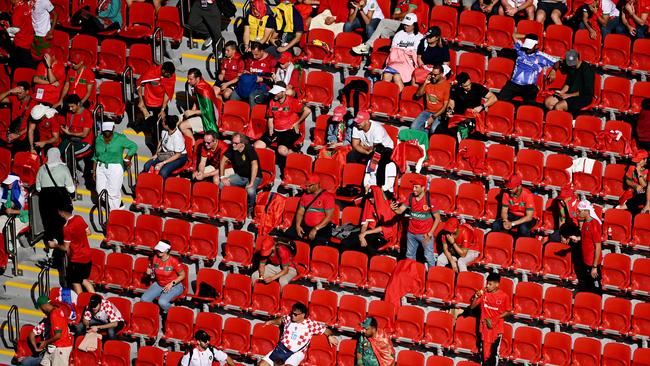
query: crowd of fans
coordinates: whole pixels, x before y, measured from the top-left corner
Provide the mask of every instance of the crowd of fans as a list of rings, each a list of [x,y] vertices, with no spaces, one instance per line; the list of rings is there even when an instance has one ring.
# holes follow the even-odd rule
[[[439,25],[421,26],[427,14],[421,0],[398,0],[386,7],[376,0],[299,0],[271,5],[262,0],[248,1],[236,26],[237,41],[222,41],[231,3],[227,0],[199,0],[192,2],[188,24],[196,36],[205,37],[202,49],[214,48],[220,56],[220,69],[212,86],[197,68],[186,69],[174,44],[164,43],[169,61],[151,67],[137,78],[135,114],[129,117],[129,127],[144,134],[150,156],[141,173],[154,173],[162,177],[185,176],[195,182],[207,181],[221,188],[234,186],[246,189],[249,230],[262,230],[254,225],[274,219],[275,212],[254,209],[272,207],[274,201],[260,194],[264,174],[258,151],[271,148],[281,179],[287,179],[287,156],[300,150],[316,111],[304,101],[305,61],[302,56],[307,33],[319,29],[360,34],[365,41],[350,50],[357,55],[370,55],[377,40],[391,38],[390,51],[377,80],[396,84],[400,92],[410,85],[416,88],[413,99],[422,103],[422,110],[396,140],[351,94],[370,93],[358,85],[341,91],[341,101],[329,117],[318,156],[338,161],[339,176],[344,164],[363,164],[363,180],[343,191],[329,188],[317,173],[307,174],[294,218],[287,228],[277,227],[257,242],[254,281],[277,282],[283,287],[299,276],[294,241],[358,251],[371,256],[387,253],[426,263],[427,267],[446,266],[463,273],[481,257],[483,230],[570,244],[579,290],[599,293],[604,239],[601,208],[583,198],[570,183],[548,196],[552,234],[539,229],[542,218],[536,207],[535,194],[520,173],[504,178],[496,220],[482,229],[442,211],[431,194],[427,175],[406,175],[408,168],[400,158],[405,144],[427,146],[431,134],[482,138],[480,126],[496,101],[538,106],[547,111],[569,112],[573,117],[589,112],[596,89],[598,66],[584,61],[575,49],[568,50],[562,59],[540,51],[538,35],[513,33],[514,50],[504,50],[516,64],[510,78],[500,91],[491,90],[465,72],[452,73],[449,40],[444,39]],[[36,304],[48,317],[29,336],[37,356],[21,359],[21,365],[68,365],[74,335],[102,333],[114,340],[125,322],[117,307],[98,294],[93,295],[73,328],[67,327],[71,317],[67,306],[82,292],[94,293],[88,223],[73,211],[72,201],[77,187],[72,174],[82,160],[86,186],[105,195],[110,211],[123,210],[122,185],[138,147],[127,135],[116,131],[116,121],[95,122],[92,111],[97,104],[94,68],[74,53],[65,61],[51,47],[52,34],[61,20],[50,0],[14,1],[1,31],[11,38],[7,75],[19,67],[34,67],[33,80],[19,82],[0,93],[0,103],[11,109],[0,144],[14,155],[30,152],[38,167],[33,184],[14,171],[3,177],[0,227],[11,221],[19,235],[29,230],[29,190],[40,192],[39,208],[49,255],[47,263],[61,270],[65,287],[57,300],[41,297]],[[589,0],[571,10],[565,1],[477,1],[437,0],[431,6],[447,6],[551,24],[566,24],[575,30],[587,29],[590,38],[601,42],[608,34],[621,34],[637,40],[648,35],[648,2],[633,0]],[[622,184],[626,190],[615,206],[636,215],[650,212],[647,165],[650,124],[650,101],[646,99],[640,116],[632,116],[637,128],[628,156],[619,157],[627,166]],[[279,343],[259,364],[299,365],[313,335],[325,334],[333,346],[338,340],[325,325],[309,319],[306,304],[295,303],[288,315],[266,322],[285,327]],[[167,240],[156,243],[147,271],[151,284],[139,301],[158,303],[163,318],[184,290],[189,276]],[[489,274],[486,287],[475,293],[469,308],[481,307],[480,326],[484,364],[495,364],[505,318],[510,315],[510,299],[499,288],[499,274]],[[392,365],[396,359],[393,346],[374,318],[367,318],[356,351],[358,365]],[[80,32],[91,34],[121,30],[123,25],[121,0],[105,0],[95,10],[84,7],[69,16]],[[222,105],[231,99],[266,108],[265,124],[227,135],[223,133]],[[195,345],[180,363],[184,365],[202,365],[205,359],[234,364],[226,354],[209,346],[209,334],[196,332]],[[357,226],[333,231],[341,195],[361,210]],[[178,72],[185,71],[192,98],[176,116],[171,108]],[[565,83],[548,95],[539,90],[540,76],[551,83],[559,73],[566,75]],[[175,1],[154,1],[155,8],[177,5]],[[334,46],[315,39],[312,44],[329,51]],[[401,186],[413,187],[411,192],[400,194]]]

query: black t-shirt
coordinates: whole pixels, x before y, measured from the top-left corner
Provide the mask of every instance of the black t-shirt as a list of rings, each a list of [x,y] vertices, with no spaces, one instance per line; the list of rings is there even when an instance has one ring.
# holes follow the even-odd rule
[[[454,114],[464,114],[466,110],[474,108],[482,104],[482,99],[485,98],[489,91],[485,86],[477,83],[473,83],[469,91],[467,91],[461,86],[457,84],[452,87],[450,91],[450,99],[454,100],[455,103]]]
[[[226,151],[225,155],[230,161],[232,165],[234,172],[241,177],[246,178],[250,180],[251,176],[251,161],[258,161],[258,166],[257,177],[262,177],[262,173],[259,164],[259,159],[257,154],[255,150],[251,145],[247,145],[242,152],[235,151],[232,146]]]
[[[568,93],[579,92],[580,97],[593,97],[594,93],[595,73],[591,65],[586,62],[582,62],[579,68],[568,68],[565,84],[569,86]]]
[[[443,64],[445,62],[450,62],[450,55],[449,48],[446,46],[439,47],[441,46],[432,47],[427,44],[426,38],[423,38],[418,45],[417,54],[421,56],[424,64],[429,65]]]

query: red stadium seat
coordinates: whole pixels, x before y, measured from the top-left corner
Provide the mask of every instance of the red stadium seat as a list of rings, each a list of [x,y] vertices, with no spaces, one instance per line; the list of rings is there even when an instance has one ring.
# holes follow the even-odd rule
[[[631,289],[632,293],[637,294],[646,294],[646,297],[650,292],[650,259],[646,258],[637,258],[634,262],[631,274]]]
[[[601,189],[602,167],[602,163],[599,161],[595,161],[591,173],[581,172],[573,172],[572,176],[574,189],[579,192],[585,192],[589,195],[596,196],[600,193]]]
[[[516,361],[523,362],[528,362],[535,363],[541,358],[542,340],[542,333],[540,329],[524,326],[523,326],[516,329],[514,334],[511,358]]]
[[[337,349],[329,344],[327,337],[323,334],[313,336],[309,346],[306,362],[303,363],[307,366],[335,366]]]
[[[633,85],[632,90],[631,101],[631,105],[632,113],[639,113],[642,108],[642,101],[647,98],[650,98],[650,82],[636,81]]]
[[[97,64],[97,58],[98,42],[97,38],[89,35],[80,34],[73,37],[72,39],[69,54],[70,60],[82,60],[85,66],[92,70]]]
[[[132,212],[124,210],[112,210],[109,214],[106,232],[105,242],[110,245],[117,244],[123,244],[131,242],[133,235],[133,229],[135,225],[135,216]]]
[[[508,102],[498,101],[490,107],[485,120],[488,135],[501,136],[505,136],[510,135],[513,129],[515,109],[514,110],[514,105]]]
[[[250,348],[251,334],[251,325],[248,320],[233,317],[225,319],[222,334],[222,347],[224,351],[228,351],[228,353],[243,354],[247,353]]]
[[[484,279],[482,275],[478,273],[474,272],[460,272],[457,276],[456,281],[455,296],[453,300],[457,304],[469,304],[471,298],[479,289],[483,288],[484,283]]]
[[[338,188],[341,175],[341,167],[338,161],[334,159],[326,158],[317,158],[314,163],[313,174],[320,176],[320,184],[322,188],[334,194],[337,188]]]
[[[387,58],[391,47],[391,42],[392,42],[390,38],[379,38],[372,44],[372,51],[370,55],[369,54],[370,60],[367,69],[372,72],[378,72],[383,70]]]
[[[196,288],[195,293],[189,296],[193,301],[206,302],[214,302],[220,300],[223,289],[223,272],[216,269],[208,268],[202,268],[197,272],[196,279]],[[206,297],[201,290],[202,287],[215,289],[216,297]]]
[[[153,4],[137,2],[130,5],[129,10],[128,25],[117,34],[128,39],[134,39],[151,38],[153,34],[155,26],[155,12]]]
[[[429,183],[429,195],[432,205],[438,210],[448,213],[453,212],[455,207],[456,185],[455,181],[443,178],[433,178]]]
[[[608,164],[605,169],[603,176],[602,183],[603,187],[602,194],[605,198],[618,200],[619,196],[623,195],[624,189],[624,182],[623,184],[626,168],[626,166],[622,164]]]
[[[627,255],[615,253],[610,253],[604,257],[602,269],[602,287],[605,289],[617,291],[626,291],[630,283],[630,278],[631,258]]]
[[[275,165],[276,167],[275,153],[273,150],[266,148],[262,149],[256,148],[256,152],[258,156],[260,168],[262,172],[262,181],[258,189],[269,187],[273,185],[275,180],[276,174]]]
[[[337,34],[334,40],[333,56],[331,62],[335,66],[339,68],[348,68],[359,69],[361,62],[361,56],[357,55],[352,52],[352,48],[362,43],[362,38],[360,34],[352,32],[343,32]]]
[[[595,329],[600,325],[601,317],[601,297],[595,294],[586,292],[581,292],[576,294],[574,299],[573,314],[571,323],[574,327],[586,329]]]
[[[425,330],[423,341],[427,346],[443,347],[446,348],[450,347],[453,341],[453,327],[454,322],[453,315],[447,312],[439,311],[430,311],[427,315],[426,319]]]
[[[488,46],[495,48],[513,48],[513,40],[512,35],[515,30],[515,23],[513,17],[499,15],[495,15],[490,17],[487,25],[486,42]]]
[[[547,27],[545,33],[544,52],[554,56],[563,57],[568,50],[572,48],[573,31],[569,26],[552,24]]]
[[[485,79],[486,61],[485,57],[481,54],[469,52],[465,52],[460,55],[459,62],[457,66],[457,73],[466,72],[472,81],[478,83],[483,83]]]
[[[276,280],[267,284],[261,281],[259,281],[253,284],[253,290],[251,298],[251,307],[253,314],[266,316],[274,314],[278,312],[280,301],[280,284]]]
[[[132,244],[137,250],[152,251],[154,246],[161,240],[163,221],[161,217],[147,214],[143,214],[137,217],[134,233],[134,239]]]
[[[120,290],[124,290],[129,288],[132,276],[133,262],[133,258],[131,255],[123,253],[110,253],[106,258],[106,264],[104,268],[103,275],[101,278],[101,282],[108,288]]]
[[[336,248],[323,246],[316,246],[313,250],[311,259],[310,276],[313,280],[317,279],[332,283],[334,282],[338,273],[339,259],[339,253]]]
[[[40,160],[39,156],[30,152],[21,151],[14,154],[12,168],[13,173],[19,176],[21,181],[25,185],[30,186],[34,185],[36,178],[37,173],[40,167]]]
[[[347,163],[343,166],[341,182],[340,186],[342,187],[353,186],[361,188],[363,185],[363,181],[365,173],[365,165],[361,164],[351,163]],[[355,197],[341,196],[336,195],[336,199],[339,200],[349,202],[354,201]]]
[[[216,218],[218,211],[218,196],[219,189],[216,184],[208,182],[195,182],[192,188],[190,211],[189,211],[193,217]]]
[[[630,141],[632,137],[632,128],[630,124],[626,122],[622,121],[610,120],[605,123],[604,130],[607,131],[620,131],[623,138],[618,141],[614,140],[605,140],[605,144],[604,148],[600,147],[602,151],[615,153],[620,155],[624,155],[628,154],[626,151],[626,141]]]
[[[165,331],[163,337],[164,341],[168,341],[187,343],[193,338],[193,334],[194,314],[193,310],[182,306],[175,306],[170,308],[167,314],[165,325]]]
[[[632,319],[631,330],[630,334],[636,338],[646,337],[650,336],[650,304],[646,303],[637,303],[635,307]]]
[[[482,184],[470,183],[462,183],[458,188],[458,193],[456,199],[456,214],[464,216],[468,216],[479,220],[482,217],[484,212],[485,196],[486,195],[484,186]]]
[[[544,296],[544,300],[542,316],[545,321],[552,322],[568,323],[571,315],[572,305],[572,293],[569,289],[561,287],[550,287],[546,289]]]
[[[602,131],[602,123],[600,119],[594,116],[588,116],[585,115],[576,117],[575,126],[573,132],[573,146],[582,147],[589,149],[594,149],[597,143],[596,139],[599,132]]]
[[[485,75],[485,86],[490,89],[501,90],[508,80],[509,81],[514,68],[514,63],[511,59],[500,57],[494,57],[488,59],[487,69]],[[491,19],[495,17],[494,15]]]
[[[396,265],[396,261],[395,258],[388,256],[373,256],[370,260],[367,285],[370,290],[381,290],[385,289]]]
[[[123,97],[123,87],[122,82],[106,80],[101,83],[99,87],[99,92],[97,96],[97,103],[102,105],[104,109],[104,115],[112,119],[117,119],[121,120],[125,113],[125,105]]]
[[[246,102],[234,100],[228,100],[224,105],[220,123],[220,132],[228,134],[235,133],[243,133],[248,125],[250,120],[250,105]]]
[[[599,366],[601,363],[601,345],[600,341],[592,338],[580,337],[575,340],[573,346],[572,361],[572,365]]]
[[[640,347],[635,350],[632,362],[632,366],[646,366],[650,365],[650,349],[646,348],[640,348]]]
[[[35,74],[35,70],[31,68],[18,67],[14,69],[12,77],[12,87],[16,87],[18,82],[24,81],[31,85],[33,83],[33,79]]]
[[[339,346],[337,358],[337,366],[355,366],[356,352],[357,340],[353,339],[344,339],[340,341]]]
[[[461,172],[459,173],[472,175],[475,173],[483,172],[485,168],[485,162],[486,148],[483,142],[471,139],[463,139],[459,144],[456,164],[455,168]]]
[[[130,287],[130,291],[137,293],[144,293],[149,287],[151,278],[146,272],[151,266],[151,262],[148,257],[139,257],[134,261],[132,277]]]
[[[630,66],[633,71],[637,71],[646,72],[650,71],[650,40],[646,39],[636,39],[634,42],[632,47],[631,62]]]
[[[317,290],[312,291],[309,306],[309,314],[311,319],[333,326],[336,321],[338,302],[338,297],[335,292],[327,290]]]
[[[518,282],[514,296],[514,304],[513,311],[516,317],[530,319],[535,319],[540,317],[542,312],[542,307],[543,287],[539,284],[531,282]]]
[[[514,246],[514,241],[511,235],[507,233],[497,232],[491,232],[487,234],[484,253],[484,257],[482,262],[491,267],[502,268],[508,268],[512,262],[512,253]]]
[[[541,138],[542,134],[544,116],[544,112],[540,107],[523,105],[517,109],[516,117],[514,123],[515,126],[514,133],[515,138],[522,138],[525,140],[538,140]]]
[[[165,357],[165,366],[175,366],[179,365],[184,355],[184,352],[176,351],[167,351]]]
[[[198,223],[193,226],[189,244],[189,256],[193,259],[213,260],[216,257],[218,249],[218,245],[217,241],[219,234],[219,230],[216,226],[209,224]]]
[[[569,334],[557,332],[550,332],[545,334],[544,339],[542,358],[542,362],[548,364],[568,366],[571,362],[572,344],[572,340]]]
[[[602,49],[601,64],[605,69],[626,69],[630,64],[630,56],[631,42],[630,38],[624,35],[610,34],[605,37]]]
[[[182,42],[183,34],[183,30],[180,19],[179,9],[175,6],[162,6],[157,10],[156,23],[156,27],[162,28],[163,35],[166,40],[170,40],[176,43]]]
[[[333,76],[330,72],[314,70],[309,72],[307,76],[307,81],[305,87],[305,95],[304,100],[308,105],[312,105],[329,108],[332,104],[333,98]]]
[[[131,325],[130,334],[151,339],[156,339],[158,335],[160,318],[160,307],[156,304],[144,302],[134,302],[131,318]]]
[[[354,251],[345,251],[341,254],[341,258],[339,268],[339,274],[338,283],[343,286],[350,287],[361,287],[365,285],[367,280],[368,257],[365,253]]]
[[[535,238],[519,237],[515,244],[512,269],[517,272],[537,274],[541,270],[542,262],[542,242]]]
[[[437,266],[429,269],[427,275],[425,292],[424,295],[427,301],[442,303],[447,303],[451,301],[454,295],[455,272],[450,268]]]
[[[415,100],[414,96],[418,88],[414,86],[405,86],[402,90],[400,98],[399,117],[403,121],[413,121],[418,115],[418,114],[424,110],[423,104],[421,100]]]
[[[628,334],[631,325],[632,307],[632,303],[628,300],[615,297],[610,297],[605,300],[603,306],[601,324],[600,329],[606,334],[613,334],[619,336],[624,336]]]
[[[162,234],[162,239],[170,242],[171,248],[171,253],[174,255],[186,255],[190,236],[190,224],[188,221],[180,219],[170,218],[165,221],[164,228]]]
[[[223,295],[222,302],[225,309],[233,309],[241,311],[245,311],[250,307],[251,301],[251,280],[250,276],[241,274],[231,273],[226,278],[223,290]]]
[[[253,328],[251,339],[251,353],[258,356],[264,356],[274,349],[280,336],[279,328],[271,325],[265,325],[262,323],[257,323]]]
[[[282,184],[286,186],[290,186],[303,187],[307,181],[308,175],[312,173],[312,158],[308,155],[300,153],[290,153],[286,158],[286,163],[284,171],[284,179]]]
[[[441,31],[442,38],[452,41],[454,40],[456,36],[458,15],[456,9],[452,7],[448,6],[436,6],[431,9],[431,13],[429,19],[429,24],[434,24],[440,27]]]
[[[570,156],[562,154],[552,154],[547,156],[544,173],[544,179],[543,183],[547,186],[562,187],[571,182],[571,177],[567,171],[573,164],[573,160]]]
[[[103,347],[102,361],[101,364],[108,366],[131,366],[131,348],[130,344],[124,341],[116,340],[107,340]]]
[[[190,201],[192,185],[190,180],[184,178],[174,177],[168,177],[165,181],[163,196],[163,201],[161,207],[165,212],[178,213],[188,212],[190,206]]]
[[[631,91],[630,82],[628,79],[621,77],[607,77],[604,81],[603,87],[601,91],[601,103],[599,108],[608,111],[622,112],[629,110],[630,102],[630,95]]]
[[[250,267],[253,255],[254,238],[252,234],[248,232],[240,230],[233,230],[228,233],[227,239],[225,245],[225,255],[223,261],[229,265]]]
[[[379,81],[374,84],[373,91],[371,95],[370,106],[373,115],[376,116],[392,117],[397,115],[399,108],[399,87],[395,83],[383,81]]]
[[[507,145],[497,144],[492,144],[487,148],[486,161],[487,174],[492,177],[500,177],[505,180],[513,174],[515,153],[513,147]]]
[[[336,327],[340,329],[355,330],[360,330],[360,323],[366,318],[366,301],[364,297],[352,295],[343,295],[340,299],[338,310],[338,314],[336,323]]]
[[[159,207],[162,201],[163,191],[163,179],[160,175],[152,173],[145,173],[147,172],[138,174],[138,179],[136,187],[136,194],[134,202],[137,208],[155,208]]]
[[[602,360],[602,366],[629,366],[632,357],[631,350],[629,346],[624,344],[611,342],[604,345],[603,349]]]
[[[123,41],[114,39],[106,39],[102,41],[100,51],[98,55],[98,71],[103,74],[120,75],[123,73],[127,65],[126,49],[126,45]]]
[[[219,205],[219,210],[218,217],[224,221],[234,221],[239,223],[243,223],[247,216],[247,202],[248,196],[246,191],[244,188],[235,186],[225,186],[220,190]]]
[[[305,53],[304,60],[310,62],[308,63],[321,64],[328,63],[332,56],[331,45],[334,45],[335,34],[331,30],[323,29],[314,29],[314,32],[310,31],[308,34],[307,43],[304,49]],[[326,46],[321,46],[320,44],[324,44]]]
[[[8,175],[11,169],[12,155],[11,151],[7,149],[3,148],[0,148],[0,176],[4,181]]]
[[[525,182],[529,182],[534,185],[539,184],[543,178],[544,154],[538,150],[526,149],[522,149],[517,153],[515,172],[523,177]]]
[[[454,342],[453,346],[456,352],[469,353],[475,353],[478,351],[477,346],[477,333],[476,318],[472,317],[460,317],[456,319],[454,331]]]
[[[484,44],[487,24],[485,14],[480,11],[461,11],[458,26],[458,32],[457,41],[462,44],[475,45],[481,46],[480,45]]]
[[[280,314],[287,314],[291,312],[291,309],[294,304],[299,302],[307,305],[309,301],[309,289],[303,285],[295,284],[287,284],[282,290],[281,298],[280,303]]]
[[[127,59],[127,65],[133,69],[134,76],[139,76],[145,73],[149,69],[153,66],[152,51],[150,44],[137,44],[137,43],[130,46],[129,51],[129,55]]]
[[[132,304],[130,300],[126,298],[122,297],[109,297],[107,300],[111,302],[118,309],[124,320],[124,326],[117,334],[119,335],[124,334],[128,334],[130,330],[130,325],[132,310]]]
[[[520,34],[534,34],[538,36],[538,49],[544,49],[544,24],[538,22],[533,20],[524,19],[518,21],[516,28],[516,32]]]
[[[51,40],[49,50],[54,53],[56,59],[64,62],[68,61],[69,57],[70,47],[70,40],[69,36],[66,32],[58,30],[53,30],[53,37]],[[95,64],[91,65],[86,64],[86,66],[90,68],[94,68]]]
[[[611,240],[622,243],[629,243],[632,230],[632,216],[629,211],[622,209],[614,209],[606,210],[602,227],[603,229],[603,233],[609,233],[611,231]]]
[[[597,65],[600,60],[601,56],[601,39],[591,39],[588,30],[584,29],[581,29],[575,32],[574,39],[573,48],[579,52],[581,59],[593,65]]]
[[[427,153],[427,159],[424,164],[434,170],[446,170],[451,169],[456,159],[456,147],[457,143],[455,138],[444,134],[434,134],[430,136],[429,147]]]
[[[379,327],[389,334],[393,332],[394,326],[396,313],[396,309],[392,303],[380,300],[374,300],[369,303],[368,307],[367,316],[376,319]]]
[[[452,366],[455,364],[454,363],[453,359],[443,356],[433,355],[428,357],[427,361],[426,366]]]
[[[165,353],[162,349],[155,346],[143,346],[138,349],[137,356],[135,362],[135,366],[159,366],[164,364]]]
[[[565,255],[556,253],[562,251],[567,251],[568,246],[564,244],[551,242],[546,244],[544,248],[543,267],[543,275],[548,278],[561,279],[571,278],[572,270],[571,262],[572,264],[571,253]]]
[[[569,145],[572,139],[573,133],[573,118],[570,113],[563,111],[550,111],[546,114],[546,118],[544,128],[543,140],[546,145],[563,146]]]
[[[414,306],[400,306],[397,311],[393,336],[400,342],[413,343],[418,343],[422,338],[424,331],[424,322],[425,314],[422,308]]]
[[[73,349],[72,353],[70,357],[71,362],[70,363],[71,366],[94,365],[100,364],[101,362],[102,347],[101,340],[97,339],[95,345],[96,349],[93,351],[82,351],[77,348],[84,339],[83,337],[77,337]]]

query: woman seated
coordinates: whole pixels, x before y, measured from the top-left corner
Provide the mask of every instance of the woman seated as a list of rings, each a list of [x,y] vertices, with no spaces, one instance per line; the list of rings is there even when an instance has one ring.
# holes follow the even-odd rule
[[[175,170],[185,165],[187,161],[187,154],[184,136],[181,131],[177,127],[178,117],[174,116],[170,116],[163,120],[162,125],[163,129],[156,154],[148,161],[144,165],[144,172],[149,172],[152,168],[164,178],[167,178]]]
[[[384,81],[393,82],[397,84],[401,91],[406,83],[410,82],[414,71],[417,65],[417,49],[419,44],[423,37],[419,32],[416,14],[410,13],[404,17],[401,23],[400,29],[395,35],[392,42],[390,51],[382,77]]]

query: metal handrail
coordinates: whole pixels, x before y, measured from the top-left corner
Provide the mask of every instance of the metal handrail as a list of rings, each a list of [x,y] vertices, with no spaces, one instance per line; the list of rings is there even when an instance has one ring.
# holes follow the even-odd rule
[[[164,37],[163,33],[163,29],[157,26],[152,35],[152,40],[153,62],[157,65],[161,65],[164,59],[163,38]],[[155,57],[158,56],[158,58]]]
[[[127,175],[128,185],[132,193],[131,194],[134,198],[135,196],[135,189],[137,182],[137,175],[139,171],[139,168],[138,153],[134,154],[131,160],[131,164],[129,168],[127,170]]]
[[[101,125],[103,124],[104,120],[104,108],[103,104],[99,103],[96,106],[93,111],[94,129],[94,135],[96,138],[99,134],[101,130]]]
[[[186,17],[189,17],[190,12],[191,8],[191,2],[188,0],[180,0],[180,19],[182,27],[188,30],[188,48],[192,49],[194,47],[193,34],[192,29],[188,26],[186,21]]]
[[[17,219],[17,215],[11,215],[5,224],[2,231],[3,233],[5,250],[8,256],[8,260],[12,262],[12,272],[13,276],[22,276],[22,270],[18,269],[18,248],[17,235],[15,225],[15,220]]]
[[[66,163],[71,174],[73,180],[76,186],[80,185],[79,184],[76,166],[77,166],[76,161],[76,157],[74,153],[74,147],[72,143],[71,143],[66,146],[65,152],[64,150],[64,155],[66,159]]]
[[[217,79],[218,72],[220,68],[220,61],[222,58],[220,54],[223,49],[225,45],[225,40],[222,36],[217,43],[213,43],[212,48],[212,53],[207,57],[206,62],[206,70],[209,75],[213,80]],[[212,59],[214,59],[214,73],[211,69]]]
[[[18,308],[16,305],[12,305],[9,310],[7,314],[8,340],[12,343],[15,348],[18,342],[20,323]]]
[[[49,297],[50,287],[50,266],[45,264],[41,269],[37,277],[38,293],[39,297],[44,295]]]
[[[190,85],[189,82],[186,81],[184,85],[186,98],[185,101],[185,109],[186,111],[190,109],[190,98],[191,100],[190,90],[194,90],[193,89]]]
[[[131,110],[130,118],[135,118],[135,95],[136,91],[135,84],[135,80],[133,74],[133,69],[128,65],[122,73],[123,89],[123,101],[129,105]],[[126,115],[129,116],[129,114]]]
[[[107,223],[109,212],[110,214],[110,208],[108,202],[108,191],[105,189],[99,193],[98,198],[97,206],[98,222],[101,228],[105,231]]]
[[[30,228],[29,233],[29,240],[31,245],[41,240],[44,235],[44,230],[42,222],[42,217],[40,217],[40,211],[36,208],[40,207],[40,196],[36,190],[31,190],[28,196],[28,203],[30,208],[29,213],[29,224]],[[40,222],[36,222],[36,212],[39,212],[39,216]]]

